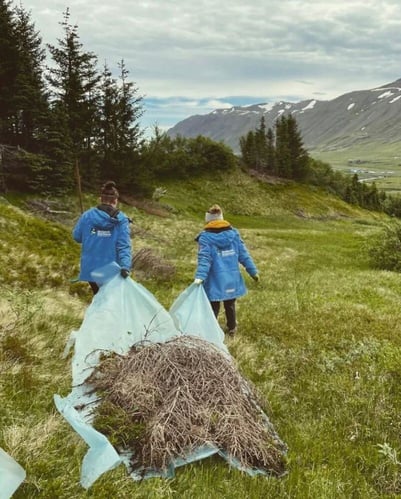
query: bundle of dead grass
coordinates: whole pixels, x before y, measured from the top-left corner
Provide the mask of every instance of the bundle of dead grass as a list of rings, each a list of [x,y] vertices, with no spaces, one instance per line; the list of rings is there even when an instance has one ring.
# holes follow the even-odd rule
[[[133,450],[132,468],[137,470],[166,469],[173,459],[179,457],[184,458],[202,445],[214,445],[245,467],[262,469],[270,474],[281,476],[284,471],[285,446],[278,437],[273,427],[262,410],[255,390],[239,373],[233,362],[210,343],[192,336],[180,336],[164,343],[135,345],[126,356],[115,355],[104,358],[88,381],[101,396],[102,401],[97,408],[94,426],[107,435],[119,450]]]

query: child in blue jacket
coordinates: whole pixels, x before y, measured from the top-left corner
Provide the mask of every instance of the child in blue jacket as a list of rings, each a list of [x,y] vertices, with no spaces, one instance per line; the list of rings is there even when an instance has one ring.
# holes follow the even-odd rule
[[[115,182],[109,181],[103,185],[100,195],[100,204],[84,212],[76,223],[72,233],[74,240],[82,245],[79,280],[88,281],[95,295],[100,287],[92,278],[91,272],[115,261],[121,268],[121,276],[125,278],[129,275],[132,259],[131,241],[129,223],[129,218],[117,208],[119,195]]]
[[[232,336],[237,329],[235,302],[237,298],[245,295],[247,291],[243,277],[240,270],[239,263],[243,266],[248,273],[255,281],[259,280],[258,271],[238,231],[234,228],[223,217],[223,212],[219,205],[213,205],[205,214],[206,225],[203,230],[195,239],[198,243],[198,263],[194,283],[203,285],[212,307],[214,313],[217,319],[220,308],[220,302],[223,301],[227,325],[227,333]]]

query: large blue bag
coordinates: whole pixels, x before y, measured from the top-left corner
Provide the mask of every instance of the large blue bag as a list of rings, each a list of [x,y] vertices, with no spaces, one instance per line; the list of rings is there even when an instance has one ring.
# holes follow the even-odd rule
[[[196,336],[214,344],[224,352],[228,353],[227,347],[224,343],[224,334],[214,314],[209,301],[202,285],[197,285],[193,283],[185,290],[178,297],[170,308],[170,313],[174,320],[176,327],[185,334]]]

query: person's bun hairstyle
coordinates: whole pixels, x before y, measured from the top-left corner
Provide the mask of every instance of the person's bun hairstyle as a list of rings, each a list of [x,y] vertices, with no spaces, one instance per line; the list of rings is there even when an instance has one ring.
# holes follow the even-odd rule
[[[103,184],[103,185],[101,189],[101,195],[100,193],[101,199],[102,201],[107,202],[113,201],[119,198],[119,193],[116,187],[116,183],[113,181],[108,181]]]

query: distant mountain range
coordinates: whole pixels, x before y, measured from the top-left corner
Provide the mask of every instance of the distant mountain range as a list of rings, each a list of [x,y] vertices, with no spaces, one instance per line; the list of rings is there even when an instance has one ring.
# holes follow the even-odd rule
[[[401,78],[393,82],[373,89],[353,91],[328,101],[311,99],[294,103],[282,101],[272,104],[258,104],[247,106],[236,106],[229,109],[217,109],[206,115],[194,115],[178,123],[166,133],[171,137],[178,135],[186,137],[206,136],[216,141],[221,141],[230,146],[235,152],[239,152],[239,138],[259,126],[261,117],[265,116],[266,127],[273,127],[276,120],[283,114],[291,114],[296,118],[304,143],[308,150],[321,150],[326,151],[350,148],[368,141],[382,143],[401,142]]]

